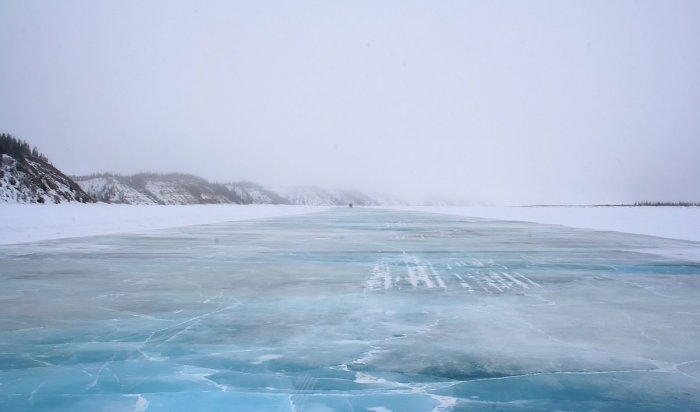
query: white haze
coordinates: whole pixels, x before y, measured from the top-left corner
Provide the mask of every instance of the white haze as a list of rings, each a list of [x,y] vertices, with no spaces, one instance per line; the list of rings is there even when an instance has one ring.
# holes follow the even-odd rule
[[[627,202],[638,200],[700,200],[700,115],[700,2],[694,1],[439,1],[251,1],[0,1],[0,129],[32,143],[66,173],[170,171],[193,173],[215,181],[251,180],[274,188],[305,184],[349,188],[416,198],[432,196],[460,199],[484,199],[498,204]]]

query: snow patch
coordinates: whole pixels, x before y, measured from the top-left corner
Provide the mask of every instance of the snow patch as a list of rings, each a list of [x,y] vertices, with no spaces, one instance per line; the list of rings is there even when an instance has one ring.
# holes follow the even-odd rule
[[[144,412],[148,409],[149,405],[149,401],[146,399],[141,395],[137,395],[137,398],[134,407],[133,412]]]
[[[398,210],[424,212],[493,219],[516,221],[525,221],[546,224],[556,224],[580,228],[607,231],[614,231],[669,238],[696,241],[700,241],[700,207],[514,207],[424,207],[412,206],[408,207],[396,206],[387,208]]]
[[[384,383],[388,382],[385,379],[376,377],[371,375],[360,372],[356,372],[355,378],[355,382],[357,383],[364,384],[371,384]]]
[[[278,354],[265,354],[267,355],[262,355],[258,357],[256,361],[252,362],[252,364],[257,365],[273,360],[283,358],[283,356]]]
[[[0,244],[13,244],[55,239],[143,231],[224,222],[297,215],[327,210],[328,207],[273,205],[181,205],[175,206],[94,204],[67,203],[56,205],[12,204],[0,204],[0,212],[3,218],[0,222]]]

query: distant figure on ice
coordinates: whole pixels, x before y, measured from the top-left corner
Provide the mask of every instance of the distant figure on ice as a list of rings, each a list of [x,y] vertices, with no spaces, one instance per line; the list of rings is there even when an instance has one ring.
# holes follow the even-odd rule
[[[351,204],[350,202],[348,206],[350,207],[348,208],[350,208],[354,207],[353,206],[352,202]]]

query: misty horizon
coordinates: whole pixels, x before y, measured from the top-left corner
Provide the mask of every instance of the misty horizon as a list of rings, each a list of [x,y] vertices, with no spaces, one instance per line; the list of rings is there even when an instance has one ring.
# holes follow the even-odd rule
[[[620,1],[609,3],[535,1],[523,3],[397,1],[338,3],[151,2],[147,4],[132,2],[0,2],[0,49],[5,61],[0,70],[0,123],[5,131],[36,146],[59,168],[71,176],[105,172],[128,175],[142,172],[187,173],[218,182],[251,181],[272,189],[305,186],[349,189],[410,199],[434,197],[460,201],[472,199],[497,205],[633,203],[637,201],[699,201],[700,104],[700,4],[693,2]]]

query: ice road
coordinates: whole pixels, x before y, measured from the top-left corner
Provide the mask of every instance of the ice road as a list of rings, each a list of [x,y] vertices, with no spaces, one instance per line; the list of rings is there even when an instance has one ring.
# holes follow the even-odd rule
[[[668,250],[699,248],[700,243],[556,226],[398,211],[337,208],[314,214],[115,235],[56,240],[0,247],[0,410],[7,411],[361,411],[675,411],[700,410],[700,263],[669,257]]]

